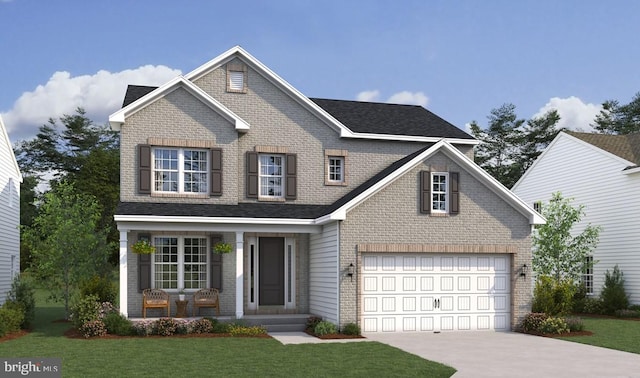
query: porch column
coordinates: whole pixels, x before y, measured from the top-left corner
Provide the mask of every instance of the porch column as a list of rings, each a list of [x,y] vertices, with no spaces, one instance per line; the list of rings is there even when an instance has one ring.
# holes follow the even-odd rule
[[[244,290],[243,286],[244,272],[243,264],[244,254],[244,232],[236,232],[236,299],[236,318],[241,319],[244,314],[243,310],[244,306]]]
[[[127,231],[120,231],[119,250],[119,308],[122,315],[126,317],[128,316],[128,308],[127,306],[128,298],[127,287],[128,289],[127,260],[128,238]]]

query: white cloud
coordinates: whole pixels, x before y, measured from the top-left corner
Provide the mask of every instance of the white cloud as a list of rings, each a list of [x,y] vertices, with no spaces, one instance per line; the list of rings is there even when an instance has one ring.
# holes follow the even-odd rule
[[[552,97],[533,117],[539,117],[543,115],[547,112],[553,109],[557,110],[561,118],[558,124],[558,128],[565,128],[576,131],[593,132],[593,128],[591,126],[594,122],[595,116],[599,113],[602,108],[600,104],[585,103],[578,97],[573,96],[566,98]]]
[[[33,91],[23,93],[14,104],[12,109],[2,114],[6,126],[13,142],[33,137],[37,132],[38,128],[47,122],[50,117],[56,119],[64,114],[74,114],[76,108],[81,107],[85,109],[87,116],[97,124],[106,124],[108,115],[121,107],[125,92],[128,84],[140,85],[159,86],[182,72],[162,65],[157,66],[147,65],[137,68],[114,73],[102,70],[93,75],[71,76],[70,72],[62,71],[55,72],[50,78],[46,84],[37,86]]]
[[[384,102],[389,103],[399,104],[418,105],[425,107],[427,106],[429,100],[427,96],[422,92],[416,92],[402,91],[392,95]],[[380,90],[370,90],[368,91],[363,91],[357,94],[356,99],[359,101],[363,101],[376,102],[380,101]]]

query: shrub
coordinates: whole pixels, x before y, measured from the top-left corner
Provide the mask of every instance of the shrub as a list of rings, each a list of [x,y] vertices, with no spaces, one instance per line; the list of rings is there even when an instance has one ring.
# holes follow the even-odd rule
[[[573,297],[573,304],[572,313],[585,313],[585,301],[589,298],[585,284],[580,283],[576,285]]]
[[[243,336],[256,336],[266,334],[267,332],[266,328],[262,326],[248,326],[235,324],[231,324],[229,328],[229,332],[232,336],[236,337]]]
[[[154,324],[154,329],[156,334],[163,336],[170,336],[175,334],[178,325],[173,318],[159,318]]]
[[[314,334],[321,336],[329,334],[333,334],[337,333],[337,330],[336,325],[328,321],[322,321],[318,323],[314,329]]]
[[[81,284],[80,289],[81,296],[96,295],[99,302],[108,302],[112,303],[115,302],[118,292],[116,284],[107,276],[96,275]]]
[[[84,337],[87,338],[99,336],[103,336],[107,334],[107,330],[103,321],[101,320],[92,320],[84,323],[79,327],[79,330]]]
[[[211,323],[212,325],[212,333],[229,333],[230,329],[230,325],[229,323],[219,322],[217,319],[207,318]]]
[[[584,327],[584,323],[582,319],[578,317],[568,317],[564,319],[570,332],[576,332],[583,331],[585,326]]]
[[[602,314],[603,312],[602,306],[602,302],[600,298],[590,297],[589,297],[585,299],[584,304],[584,313],[589,314]]]
[[[148,336],[153,334],[154,332],[154,326],[155,322],[150,320],[142,320],[144,321],[139,321],[133,322],[132,327],[132,331],[135,335],[142,336]]]
[[[557,334],[568,333],[569,329],[567,324],[563,318],[557,317],[550,317],[544,320],[543,320],[540,326],[539,331],[546,334]]]
[[[601,294],[602,305],[604,314],[613,315],[616,310],[626,309],[629,305],[629,301],[624,288],[624,280],[622,271],[619,270],[618,266],[617,264],[611,274],[608,269],[605,274],[605,282]]]
[[[548,318],[548,315],[544,313],[529,313],[522,322],[522,328],[524,332],[540,332],[541,323]]]
[[[348,323],[343,327],[342,332],[343,334],[348,335],[360,335],[361,331],[360,326],[354,323]]]
[[[549,276],[539,276],[535,286],[533,304],[532,308],[533,312],[542,312],[551,316],[562,315],[570,313],[573,307],[573,298],[575,286],[570,280],[557,280]]]
[[[123,336],[128,336],[133,334],[132,326],[132,322],[128,319],[122,315],[118,313],[113,312],[106,314],[102,320],[105,326],[108,333],[111,334]]]
[[[630,304],[629,309],[632,310],[640,312],[640,305],[634,304],[635,305],[631,305]]]
[[[100,317],[100,312],[101,306],[99,302],[98,303],[99,298],[94,295],[87,295],[79,299],[72,305],[71,310],[71,320],[75,327],[79,329],[84,323],[91,321],[98,320]]]
[[[194,333],[198,334],[211,333],[213,330],[213,326],[210,320],[206,318],[202,318],[194,321],[191,324],[191,332]]]
[[[21,304],[16,302],[10,301],[6,301],[0,309],[0,337],[10,333],[19,331],[22,324],[24,320],[24,310]]]
[[[615,312],[615,316],[622,318],[636,318],[640,317],[640,311],[628,309],[622,309],[620,310],[616,310]]]
[[[317,324],[321,322],[323,318],[315,316],[310,316],[312,317],[307,318],[306,327],[306,329],[312,332],[314,331]]]
[[[23,329],[29,329],[31,326],[35,317],[35,289],[32,280],[26,278],[26,276],[18,275],[13,279],[10,291],[8,293],[8,300],[10,300],[21,304],[23,311],[23,320],[20,326]]]

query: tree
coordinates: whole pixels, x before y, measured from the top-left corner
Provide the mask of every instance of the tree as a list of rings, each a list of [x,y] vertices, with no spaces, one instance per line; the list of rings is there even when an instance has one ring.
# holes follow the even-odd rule
[[[576,207],[571,206],[572,199],[566,199],[557,191],[548,203],[542,205],[541,214],[546,217],[546,224],[538,226],[532,237],[534,246],[533,267],[536,274],[550,276],[558,282],[569,280],[577,284],[581,279],[582,274],[596,262],[588,258],[597,244],[601,227],[588,224],[578,236],[572,236],[571,232],[574,225],[579,222],[585,214],[583,205]]]
[[[51,290],[52,298],[63,301],[67,319],[69,314],[69,299],[80,283],[96,274],[104,274],[109,268],[107,261],[108,253],[106,238],[107,229],[97,231],[96,227],[100,219],[99,205],[93,197],[77,192],[72,184],[62,180],[45,195],[39,213],[32,226],[24,228],[24,238],[31,250],[33,263],[30,270],[39,281]]]
[[[38,196],[36,192],[36,187],[38,183],[38,179],[36,176],[25,174],[23,177],[23,181],[20,187],[20,225],[28,227],[31,226],[38,213],[38,209],[36,203]],[[31,254],[28,246],[21,238],[20,247],[20,260],[21,270],[25,270],[30,265],[31,259]]]
[[[605,101],[602,105],[603,108],[595,119],[595,125],[591,125],[599,132],[605,134],[627,134],[640,132],[640,92],[636,93],[631,102],[625,105],[621,105],[617,100],[611,100]]]

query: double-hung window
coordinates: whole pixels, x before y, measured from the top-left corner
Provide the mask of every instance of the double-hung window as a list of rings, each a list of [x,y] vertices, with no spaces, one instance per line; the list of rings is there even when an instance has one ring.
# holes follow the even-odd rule
[[[260,197],[282,198],[284,195],[283,185],[284,163],[284,155],[260,154],[259,157],[259,192]]]
[[[582,282],[586,290],[586,294],[592,295],[594,292],[594,283],[593,278],[594,280],[593,261],[593,256],[586,256],[585,267],[582,277]]]
[[[190,193],[196,194],[208,192],[208,150],[157,147],[153,149],[154,169],[154,183],[153,187],[155,192]]]
[[[431,213],[447,213],[449,207],[448,202],[448,173],[436,172],[431,174],[431,183],[432,187],[431,196]]]
[[[328,156],[328,179],[329,183],[344,183],[344,157],[338,156]]]
[[[180,288],[189,289],[196,289],[208,287],[208,269],[207,238],[203,237],[169,237],[162,236],[154,238],[154,244],[156,247],[156,252],[153,256],[154,280],[154,288],[169,289],[176,289]]]

